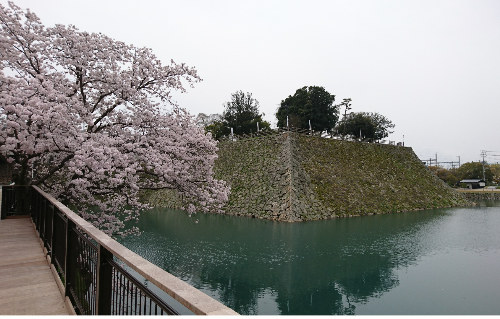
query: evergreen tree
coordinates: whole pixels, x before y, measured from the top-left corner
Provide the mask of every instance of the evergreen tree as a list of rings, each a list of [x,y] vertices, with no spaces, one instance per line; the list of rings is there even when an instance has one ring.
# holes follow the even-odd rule
[[[265,114],[259,114],[259,102],[252,97],[252,93],[247,92],[246,94],[241,90],[231,94],[231,101],[225,103],[224,105],[225,109],[222,115],[222,121],[213,123],[207,130],[216,129],[213,133],[218,133],[221,135],[227,135],[231,133],[231,128],[233,128],[233,133],[238,135],[241,134],[247,134],[257,132],[257,123],[259,123],[259,129],[265,129],[270,127],[270,123],[261,119]]]
[[[395,127],[395,126],[392,122],[382,115],[378,113],[364,112],[354,112],[347,115],[339,124],[336,128],[340,134],[342,134],[356,138],[370,138],[377,140],[387,137],[393,131],[389,130]]]
[[[335,100],[335,96],[326,91],[323,87],[315,86],[306,86],[297,90],[294,95],[282,100],[279,108],[276,114],[278,121],[278,127],[286,127],[288,115],[288,125],[300,128],[309,129],[309,120],[313,130],[322,131],[332,131],[339,118],[338,111],[340,106],[332,104]]]

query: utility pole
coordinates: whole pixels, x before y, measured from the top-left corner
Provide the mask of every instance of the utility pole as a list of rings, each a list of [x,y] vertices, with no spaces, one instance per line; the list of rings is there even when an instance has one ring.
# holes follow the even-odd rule
[[[483,172],[483,181],[486,181],[485,176],[485,167],[484,169],[485,162],[485,158],[487,151],[483,150],[482,149],[480,156],[482,156],[483,160],[482,162]]]
[[[490,151],[482,150],[480,156],[482,156],[483,160],[482,159],[483,171],[483,180],[486,181],[485,178],[485,169],[484,165],[486,164],[485,157],[486,157],[488,152],[498,152],[496,151]],[[493,156],[500,156],[500,155],[490,155]]]

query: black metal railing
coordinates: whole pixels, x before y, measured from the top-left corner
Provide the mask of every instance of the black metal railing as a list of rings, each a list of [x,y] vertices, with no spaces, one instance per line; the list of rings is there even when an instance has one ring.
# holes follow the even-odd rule
[[[120,265],[121,261],[104,247],[91,238],[91,236],[81,229],[62,211],[34,187],[28,186],[2,186],[2,195],[1,219],[22,215],[31,215],[37,231],[58,274],[64,287],[65,294],[71,301],[77,314],[84,315],[178,315],[178,312],[161,299]]]
[[[26,215],[30,215],[31,209],[31,204],[29,200],[31,197],[31,188],[26,187],[2,186],[2,201],[0,217],[2,219],[8,217]]]
[[[145,286],[140,282],[115,261],[111,260],[109,262],[112,268],[111,273],[113,278],[112,283],[113,292],[111,301],[113,314],[121,315],[125,315],[129,314],[138,315],[148,314],[155,315],[169,314],[173,312],[175,313],[175,310],[153,293],[149,294],[145,294],[144,291],[137,287]]]

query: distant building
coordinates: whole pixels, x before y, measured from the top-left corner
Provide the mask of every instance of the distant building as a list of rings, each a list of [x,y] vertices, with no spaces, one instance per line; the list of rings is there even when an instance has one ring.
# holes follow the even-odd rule
[[[461,180],[460,183],[464,183],[467,184],[467,188],[472,189],[484,188],[486,184],[484,180],[480,179],[463,179],[465,180]]]

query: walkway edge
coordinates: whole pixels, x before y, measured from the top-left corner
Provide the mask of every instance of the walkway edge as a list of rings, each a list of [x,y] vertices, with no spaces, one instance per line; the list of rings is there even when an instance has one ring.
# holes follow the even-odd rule
[[[69,219],[101,245],[131,268],[136,271],[146,279],[168,294],[187,308],[198,315],[239,315],[238,313],[219,302],[195,288],[134,253],[86,221],[50,195],[44,192],[37,187],[32,186],[61,211],[65,213]]]

